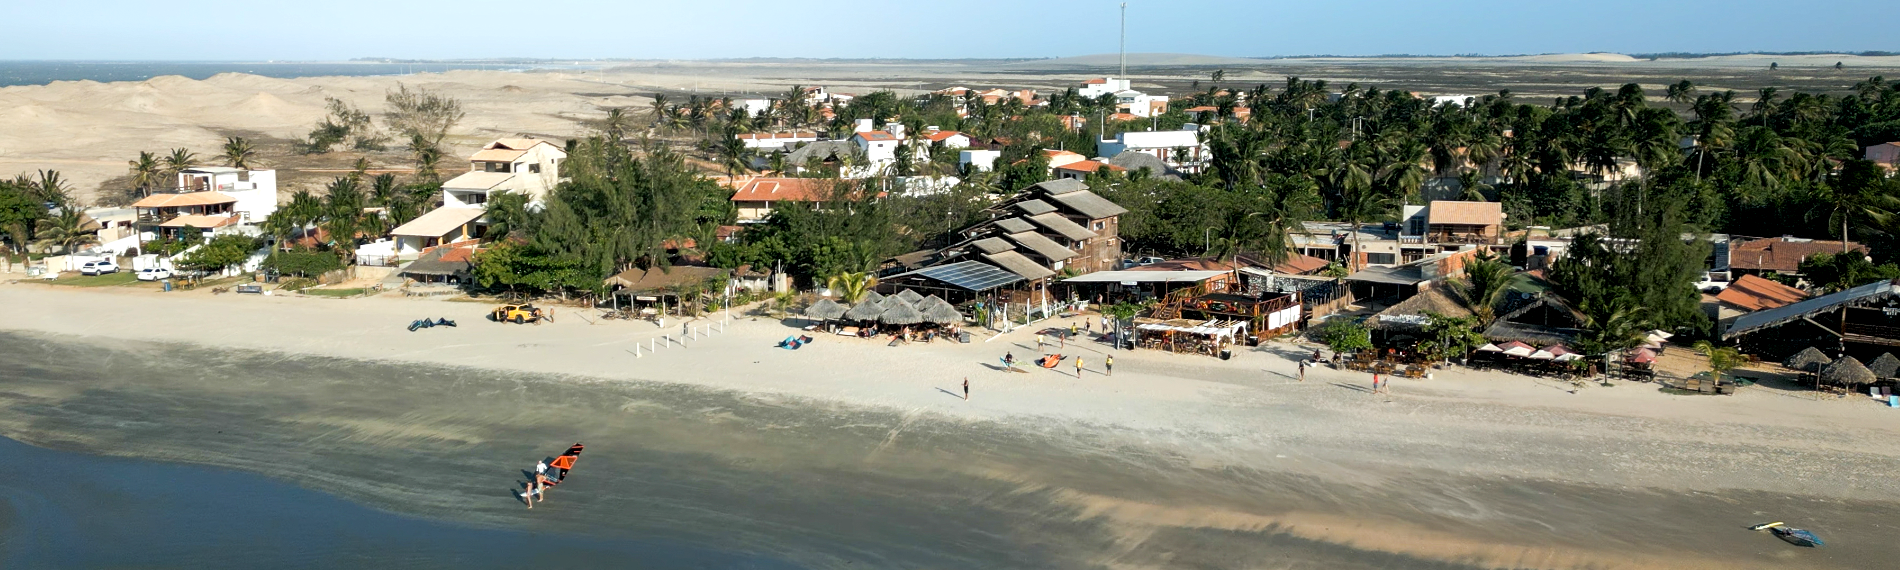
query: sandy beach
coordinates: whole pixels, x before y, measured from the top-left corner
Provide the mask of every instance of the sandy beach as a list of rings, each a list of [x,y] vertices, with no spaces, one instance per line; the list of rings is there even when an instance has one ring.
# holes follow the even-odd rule
[[[1004,354],[1034,355],[1033,328],[972,343],[899,346],[827,335],[797,352],[772,347],[804,322],[737,316],[720,332],[655,352],[642,348],[681,323],[591,322],[564,307],[553,324],[521,326],[485,322],[486,304],[388,297],[342,300],[59,288],[0,284],[0,347],[0,436],[57,449],[228,467],[289,481],[393,512],[484,527],[553,529],[596,536],[653,538],[791,561],[801,566],[1147,568],[1185,567],[1864,568],[1900,554],[1886,539],[1900,518],[1900,484],[1889,475],[1900,453],[1893,412],[1864,399],[1820,400],[1764,386],[1729,397],[1671,397],[1644,383],[1585,388],[1457,368],[1427,380],[1394,379],[1392,395],[1368,394],[1368,377],[1320,368],[1297,383],[1293,359],[1310,348],[1277,342],[1226,360],[1141,351],[1117,353],[1114,377],[1101,374],[1102,344],[1063,349],[1089,363],[1080,380],[1068,368],[1012,373],[993,365]],[[559,517],[527,513],[504,493],[517,462],[572,440],[589,442],[588,476],[554,497]],[[1830,538],[1826,550],[1796,550],[1741,526],[1792,518]],[[461,326],[408,332],[409,320],[445,316]],[[972,381],[973,400],[961,399],[962,378]],[[393,462],[409,477],[380,477]]]

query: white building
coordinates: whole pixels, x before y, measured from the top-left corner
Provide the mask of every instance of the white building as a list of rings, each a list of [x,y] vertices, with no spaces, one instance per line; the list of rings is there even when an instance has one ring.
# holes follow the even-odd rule
[[[903,141],[903,128],[901,124],[886,125],[891,131],[869,130],[861,130],[853,135],[851,140],[860,150],[869,166],[874,170],[881,170],[894,164],[897,148]],[[860,120],[859,127],[868,126],[869,120]]]
[[[968,135],[957,131],[943,131],[934,126],[931,126],[919,137],[931,145],[944,148],[959,149],[971,148],[973,139]]]
[[[991,150],[979,150],[962,150],[959,154],[959,168],[969,164],[975,171],[982,172],[992,171],[996,161],[1001,157],[1001,151]]]
[[[769,152],[775,152],[786,151],[806,143],[815,142],[819,140],[818,134],[814,132],[783,132],[779,133],[747,133],[736,135],[746,148]]]
[[[745,99],[736,103],[745,110],[748,115],[756,117],[769,113],[773,102],[769,99],[758,98],[760,99]]]
[[[239,217],[238,224],[253,224],[261,222],[277,209],[278,195],[274,170],[245,170],[228,167],[207,166],[190,168],[180,172],[178,176],[179,189],[188,192],[215,191],[235,199],[233,210]]]
[[[514,192],[528,195],[530,202],[539,203],[558,182],[560,164],[567,156],[564,150],[548,141],[525,139],[500,139],[485,146],[470,157],[470,171],[443,183],[444,207],[482,207],[494,192]]]
[[[1146,118],[1166,113],[1170,99],[1166,96],[1155,96],[1132,90],[1122,90],[1115,93],[1118,110],[1140,117]]]
[[[1470,95],[1439,95],[1430,97],[1431,103],[1434,107],[1446,104],[1449,104],[1461,107],[1465,106],[1468,100],[1476,99],[1478,96]]]
[[[1191,171],[1206,159],[1210,150],[1200,139],[1198,125],[1186,124],[1180,130],[1166,131],[1143,131],[1118,133],[1114,139],[1105,139],[1098,142],[1098,155],[1114,157],[1125,151],[1134,151],[1152,155],[1166,162],[1169,166],[1179,170]]]
[[[1104,94],[1116,93],[1122,91],[1131,90],[1131,82],[1126,79],[1102,78],[1085,80],[1076,93],[1080,96],[1090,98],[1097,98]]]

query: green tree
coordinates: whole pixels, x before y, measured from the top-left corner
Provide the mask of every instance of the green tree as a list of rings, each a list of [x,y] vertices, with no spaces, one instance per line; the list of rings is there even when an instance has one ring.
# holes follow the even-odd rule
[[[66,208],[54,214],[37,220],[38,226],[34,235],[36,244],[42,247],[58,247],[62,253],[70,253],[80,246],[98,243],[96,232],[91,226],[92,222],[77,209]]]
[[[163,172],[165,168],[156,154],[148,151],[141,151],[137,159],[128,161],[132,184],[137,195],[144,196],[151,194],[152,188],[163,183]]]
[[[178,264],[180,268],[215,273],[240,265],[247,261],[259,245],[254,237],[235,234],[228,234],[215,237],[181,257]]]
[[[1484,336],[1479,332],[1480,322],[1476,317],[1454,317],[1427,310],[1423,315],[1428,319],[1423,331],[1427,342],[1420,347],[1436,360],[1447,360],[1455,356],[1463,356],[1487,342]]]
[[[858,303],[877,283],[877,278],[865,272],[848,272],[834,275],[827,279],[827,287],[835,292],[847,303]]]
[[[1346,317],[1336,317],[1327,320],[1317,331],[1320,340],[1336,354],[1348,353],[1371,349],[1370,331],[1360,322]]]
[[[413,141],[419,138],[429,148],[441,148],[442,141],[466,115],[459,100],[451,96],[424,88],[411,89],[399,82],[398,89],[386,92],[384,120],[389,128]]]
[[[176,184],[182,171],[198,166],[199,160],[195,154],[185,148],[174,148],[161,160],[164,164],[164,171],[167,179]]]
[[[252,169],[252,163],[256,158],[257,153],[253,145],[246,139],[242,137],[228,137],[222,148],[222,156],[230,167],[247,170]]]
[[[1697,341],[1693,346],[1694,350],[1706,356],[1706,363],[1712,379],[1718,380],[1729,371],[1742,365],[1746,360],[1736,348],[1716,346],[1709,341]]]
[[[1464,265],[1464,278],[1451,281],[1462,295],[1467,305],[1472,311],[1479,326],[1489,326],[1496,318],[1496,312],[1505,292],[1515,283],[1517,276],[1514,269],[1490,253],[1484,252],[1475,256]]]

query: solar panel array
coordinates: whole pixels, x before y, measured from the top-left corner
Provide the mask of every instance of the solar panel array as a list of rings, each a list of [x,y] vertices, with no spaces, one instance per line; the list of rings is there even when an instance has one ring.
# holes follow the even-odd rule
[[[972,291],[982,291],[1020,281],[1022,277],[991,265],[975,261],[965,261],[952,264],[922,269],[913,273]]]

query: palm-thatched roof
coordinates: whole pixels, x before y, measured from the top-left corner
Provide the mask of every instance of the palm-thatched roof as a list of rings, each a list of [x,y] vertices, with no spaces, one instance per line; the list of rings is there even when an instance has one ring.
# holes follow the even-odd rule
[[[891,295],[883,298],[881,304],[888,308],[898,305],[902,305],[914,308],[919,308],[915,301],[907,299],[900,295]]]
[[[821,299],[808,307],[803,312],[805,316],[816,319],[827,320],[838,318],[846,313],[848,309],[844,306],[837,303],[828,298],[826,299]]]
[[[1811,373],[1816,372],[1822,367],[1832,362],[1831,358],[1816,348],[1808,346],[1782,363],[1788,368]]]
[[[1844,356],[1824,368],[1820,374],[1820,380],[1825,383],[1841,385],[1854,385],[1867,384],[1876,380],[1874,373],[1851,356]]]
[[[924,299],[914,304],[918,309],[927,311],[930,308],[937,305],[943,305],[950,306],[950,303],[933,294],[923,298]]]
[[[862,321],[868,321],[877,320],[879,316],[886,310],[882,302],[870,300],[867,296],[867,298],[849,309],[843,316],[848,319]]]
[[[1884,353],[1868,364],[1869,370],[1874,373],[1877,378],[1892,378],[1896,376],[1896,373],[1900,373],[1900,358],[1895,357],[1892,353]]]
[[[963,317],[961,313],[948,303],[940,300],[936,303],[930,305],[926,299],[927,307],[922,311],[924,321],[939,324],[951,324],[963,322]]]
[[[881,304],[887,297],[874,291],[866,291],[863,296],[859,301],[860,303],[869,302],[875,302]]]
[[[1427,321],[1425,312],[1432,312],[1452,317],[1467,317],[1473,314],[1456,294],[1441,288],[1429,288],[1411,297],[1380,312],[1367,320],[1366,325],[1370,328],[1391,331],[1414,331],[1422,329]]]
[[[910,325],[924,322],[924,315],[916,309],[905,303],[890,303],[889,307],[878,317],[879,322],[894,325]]]
[[[894,297],[905,301],[915,307],[918,302],[924,300],[923,296],[910,289],[904,289],[894,295]]]

